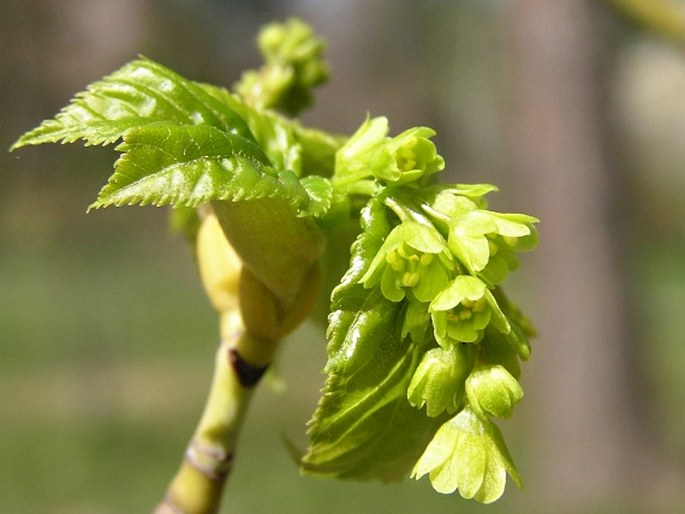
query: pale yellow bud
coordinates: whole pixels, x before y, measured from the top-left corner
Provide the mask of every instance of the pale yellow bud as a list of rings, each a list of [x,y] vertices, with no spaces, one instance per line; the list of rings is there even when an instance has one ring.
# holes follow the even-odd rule
[[[238,286],[242,263],[240,259],[226,238],[215,215],[211,212],[203,219],[197,234],[196,249],[200,274],[204,288],[213,306],[220,314],[238,308]]]

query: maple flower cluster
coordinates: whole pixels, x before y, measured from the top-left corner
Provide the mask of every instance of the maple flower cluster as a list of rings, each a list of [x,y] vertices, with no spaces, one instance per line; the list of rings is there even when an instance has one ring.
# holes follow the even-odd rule
[[[520,479],[500,434],[491,417],[508,418],[524,394],[518,380],[518,359],[528,358],[529,323],[505,298],[499,286],[520,264],[516,253],[532,249],[537,243],[536,218],[523,214],[506,214],[488,210],[485,195],[496,188],[488,185],[437,185],[431,176],[445,166],[430,138],[435,132],[423,127],[411,129],[394,138],[387,137],[388,126],[385,118],[368,119],[337,153],[336,172],[340,184],[374,181],[378,198],[387,195],[386,207],[393,214],[389,232],[360,280],[366,289],[379,288],[386,300],[405,303],[402,337],[421,350],[422,356],[407,385],[406,396],[412,406],[425,410],[427,417],[447,416],[414,468],[413,475],[418,478],[428,474],[436,491],[448,493],[458,490],[462,496],[486,503],[496,500],[503,492],[507,471],[519,485]],[[398,187],[414,188],[412,196],[397,193]]]

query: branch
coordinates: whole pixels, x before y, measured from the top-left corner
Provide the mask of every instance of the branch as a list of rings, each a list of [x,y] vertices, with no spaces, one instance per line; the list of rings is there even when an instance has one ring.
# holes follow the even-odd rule
[[[163,503],[156,508],[155,514],[210,514],[218,512],[224,485],[230,473],[239,432],[254,388],[267,367],[251,365],[241,357],[241,347],[255,345],[248,334],[237,332],[234,336],[220,345],[216,355],[214,376],[204,412],[193,437],[186,451],[184,459],[179,470],[169,486]]]
[[[282,338],[296,328],[308,315],[318,295],[320,279],[319,267],[303,256],[298,267],[288,260],[270,259],[294,268],[297,282],[282,281],[269,288],[241,259],[226,238],[218,217],[212,212],[205,215],[197,236],[198,264],[203,284],[212,304],[220,315],[222,341],[216,353],[214,376],[204,411],[187,449],[180,468],[168,487],[164,500],[155,510],[155,514],[214,514],[218,511],[224,486],[230,473],[238,437],[253,390],[270,364]],[[287,294],[287,301],[275,295],[273,289]],[[242,226],[232,218],[230,226]],[[254,255],[253,247],[248,255]],[[268,270],[266,276],[272,276]]]

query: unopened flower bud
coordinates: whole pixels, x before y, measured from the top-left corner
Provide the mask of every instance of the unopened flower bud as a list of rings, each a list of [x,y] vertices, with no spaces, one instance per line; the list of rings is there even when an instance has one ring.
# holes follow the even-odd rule
[[[413,376],[407,392],[410,403],[419,409],[426,405],[426,415],[433,417],[437,416],[446,410],[449,414],[455,412],[461,406],[464,389],[464,380],[473,366],[474,358],[474,348],[470,345],[457,345],[447,350],[440,348],[435,348],[426,352]]]
[[[501,365],[485,365],[474,368],[466,380],[466,392],[468,401],[474,411],[482,415],[508,418],[512,413],[514,405],[522,399],[524,393],[518,381]]]

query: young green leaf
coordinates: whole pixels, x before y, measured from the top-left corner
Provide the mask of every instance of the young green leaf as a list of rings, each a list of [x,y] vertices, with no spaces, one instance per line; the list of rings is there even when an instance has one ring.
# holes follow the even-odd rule
[[[128,130],[117,150],[124,152],[115,165],[115,172],[90,208],[136,204],[173,205],[195,206],[213,200],[245,200],[275,196],[287,198],[295,205],[306,204],[308,196],[295,177],[288,178],[285,171],[279,177],[270,166],[267,158],[257,144],[239,135],[221,130],[209,125],[180,125],[172,123],[155,123]]]
[[[144,57],[127,64],[109,76],[88,86],[86,90],[76,95],[70,104],[59,112],[54,119],[45,121],[37,128],[25,134],[13,145],[12,150],[27,145],[58,142],[69,143],[82,139],[88,145],[106,145],[118,140],[131,128],[159,121],[193,125],[209,125],[227,132],[232,132],[247,138],[252,138],[246,123],[225,104],[204,90],[200,84],[186,79],[165,67]]]
[[[362,211],[362,232],[352,246],[351,266],[332,295],[333,313],[329,316],[327,379],[323,395],[310,423],[311,444],[302,461],[304,473],[347,478],[393,480],[402,478],[407,473],[436,428],[436,421],[411,406],[406,397],[406,390],[423,351],[413,344],[402,334],[405,306],[385,298],[378,287],[367,289],[360,282],[391,229],[386,208],[379,199],[372,199]]]
[[[304,126],[296,120],[285,117],[274,111],[257,109],[249,105],[241,98],[223,88],[206,84],[199,84],[203,89],[245,120],[252,134],[265,151],[273,165],[279,169],[290,169],[298,175],[320,175],[329,177],[333,175],[334,159],[336,152],[347,138],[343,136],[336,136],[320,130]]]
[[[236,113],[245,121],[251,134],[262,148],[275,168],[280,170],[289,169],[299,176],[302,171],[302,147],[296,139],[295,134],[295,122],[279,115],[275,112],[253,108],[236,95],[232,94],[225,89],[203,83],[201,86],[204,90],[226,106],[226,108]]]
[[[359,295],[360,302],[356,309],[340,310],[333,313],[329,319],[329,349],[337,349],[329,354],[329,358],[324,370],[328,373],[343,373],[350,376],[369,362],[381,346],[383,339],[394,330],[400,313],[399,306],[385,298],[378,287],[370,291],[364,291],[364,296]]]
[[[303,472],[314,475],[361,479],[399,480],[407,474],[437,427],[439,418],[430,418],[411,406],[406,398],[406,391],[417,364],[420,354],[417,347],[399,339],[400,307],[386,300],[381,300],[387,310],[382,313],[389,321],[390,330],[373,335],[379,339],[377,350],[370,355],[366,363],[351,374],[344,368],[330,371],[322,397],[310,424],[309,432],[311,443],[301,463]]]
[[[345,343],[350,328],[361,313],[373,303],[378,304],[380,296],[378,291],[372,295],[359,281],[360,277],[366,272],[391,228],[383,203],[373,198],[361,212],[361,223],[362,231],[351,246],[351,255],[350,266],[338,285],[333,291],[331,297],[331,313],[327,332],[329,361],[326,366],[326,370],[338,369],[344,365],[343,359],[346,352],[341,352],[341,347],[346,343],[348,353],[354,344],[355,349],[360,338]],[[368,321],[357,321],[364,323]]]
[[[301,179],[300,182],[309,196],[310,202],[309,206],[307,210],[307,214],[317,218],[325,215],[329,210],[333,204],[334,198],[334,193],[332,185],[329,180],[323,177],[314,175],[310,175]]]
[[[310,127],[305,127],[294,121],[292,121],[295,137],[302,148],[302,175],[317,174],[330,177],[334,174],[334,166],[335,154],[345,141],[346,137],[327,133]]]
[[[348,297],[365,297],[368,293],[360,282],[361,278],[368,270],[372,262],[377,255],[385,239],[392,229],[385,206],[379,199],[371,199],[362,210],[360,220],[361,232],[350,248],[351,257],[349,268],[342,278],[340,283],[334,290],[332,294],[332,310],[354,308],[348,304]]]

